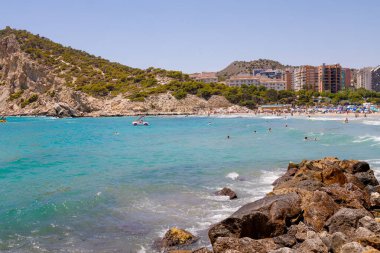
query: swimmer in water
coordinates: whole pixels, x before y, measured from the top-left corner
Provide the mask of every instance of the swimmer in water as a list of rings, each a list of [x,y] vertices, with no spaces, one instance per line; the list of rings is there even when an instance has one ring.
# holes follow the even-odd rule
[[[288,126],[286,123],[285,127],[287,128]]]
[[[348,123],[348,118],[346,118],[344,122],[344,123]]]
[[[228,134],[227,139],[230,139],[230,136]]]
[[[272,128],[269,128],[268,131],[271,132],[272,130]]]
[[[304,140],[307,141],[308,139],[307,135],[306,137],[305,135]]]
[[[254,134],[255,133],[258,131],[254,130]]]

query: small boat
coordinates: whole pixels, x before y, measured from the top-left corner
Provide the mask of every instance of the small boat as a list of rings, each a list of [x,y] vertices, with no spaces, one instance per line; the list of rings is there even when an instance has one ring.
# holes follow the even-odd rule
[[[5,117],[0,117],[0,123],[6,123],[7,121]]]
[[[138,118],[138,120],[132,122],[132,125],[137,126],[149,126],[149,123],[143,120],[144,116],[142,116]]]

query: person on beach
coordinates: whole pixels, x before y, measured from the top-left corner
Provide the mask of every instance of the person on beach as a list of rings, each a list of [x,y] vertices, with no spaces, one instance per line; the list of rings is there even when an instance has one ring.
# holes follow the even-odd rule
[[[271,132],[272,130],[272,128],[269,128],[268,131]]]

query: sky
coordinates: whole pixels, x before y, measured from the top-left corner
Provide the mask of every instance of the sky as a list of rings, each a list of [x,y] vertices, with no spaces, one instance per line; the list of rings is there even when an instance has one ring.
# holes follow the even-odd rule
[[[206,71],[219,71],[235,60],[249,61],[261,58],[276,60],[288,65],[319,65],[323,63],[332,64],[339,63],[343,66],[357,68],[367,66],[376,66],[380,64],[380,0],[216,0],[49,0],[10,0],[1,2],[0,13],[0,30],[8,26],[18,29],[23,29],[48,38],[63,45],[86,51],[92,54],[133,67],[143,68],[154,67],[183,71],[187,73]]]

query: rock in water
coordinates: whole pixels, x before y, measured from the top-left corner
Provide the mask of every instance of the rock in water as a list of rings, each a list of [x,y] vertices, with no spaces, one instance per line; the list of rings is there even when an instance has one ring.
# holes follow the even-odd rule
[[[224,187],[223,189],[216,192],[215,193],[216,195],[221,196],[227,196],[231,199],[236,199],[237,197],[236,193],[232,190],[230,188]]]
[[[171,249],[178,248],[185,245],[188,245],[195,242],[198,238],[187,231],[176,227],[173,227],[168,230],[161,241],[161,245],[160,246],[165,249]]]

